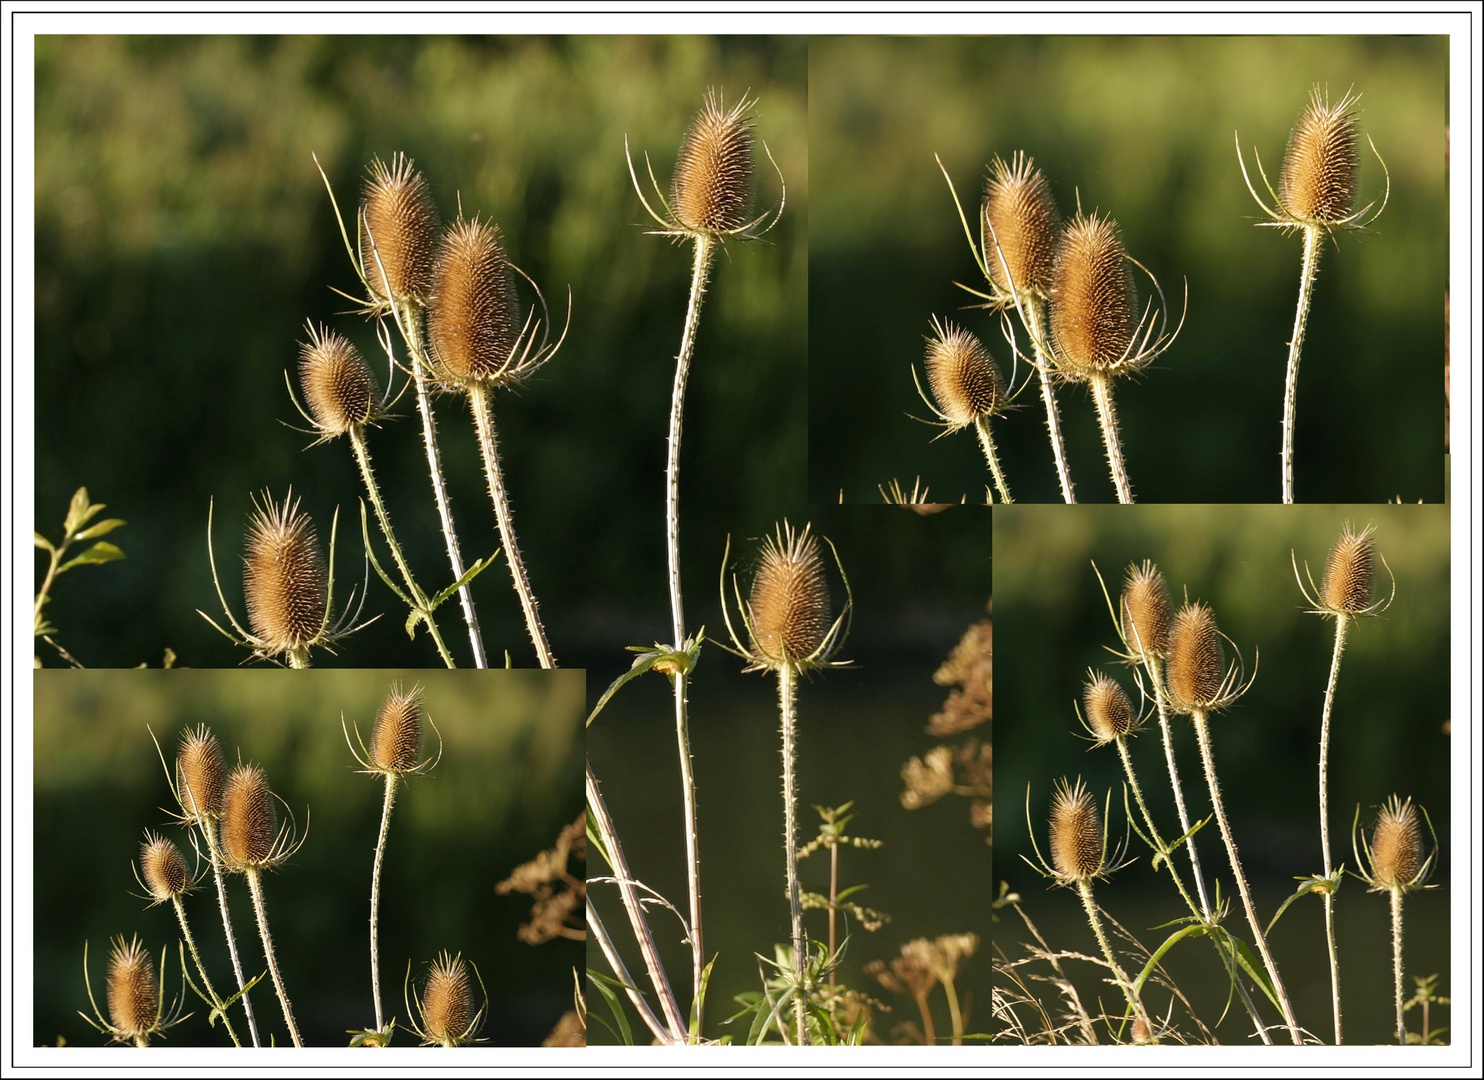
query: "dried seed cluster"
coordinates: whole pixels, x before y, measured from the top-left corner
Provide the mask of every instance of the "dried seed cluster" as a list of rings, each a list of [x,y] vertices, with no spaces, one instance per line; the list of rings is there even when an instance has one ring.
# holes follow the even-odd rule
[[[183,733],[176,761],[176,781],[178,797],[188,822],[215,819],[221,812],[225,772],[220,746],[209,729],[203,725]]]
[[[276,809],[265,773],[259,766],[249,764],[236,767],[228,778],[225,790],[221,823],[221,846],[227,863],[235,869],[260,868],[272,861],[278,830]]]
[[[107,985],[107,996],[112,1027],[123,1037],[138,1038],[154,1031],[159,1023],[160,1009],[160,993],[153,962],[148,952],[136,937],[126,944],[121,937],[115,941],[110,958]]]
[[[1125,692],[1117,682],[1101,672],[1097,672],[1084,686],[1083,699],[1087,722],[1100,745],[1128,735],[1133,729],[1135,718],[1131,704]]]
[[[422,1000],[423,1026],[426,1033],[432,1039],[446,1043],[461,1041],[468,1037],[473,1015],[472,991],[467,966],[460,955],[450,956],[445,952],[432,964],[426,981]]]
[[[1342,222],[1352,213],[1357,190],[1358,160],[1358,135],[1355,99],[1347,95],[1332,106],[1316,86],[1308,105],[1291,134],[1280,177],[1280,199],[1284,210],[1298,221],[1331,224]]]
[[[1056,288],[1051,320],[1058,361],[1075,377],[1085,377],[1096,372],[1110,372],[1130,358],[1136,322],[1136,306],[1133,282],[1118,225],[1110,217],[1077,215],[1066,227],[1056,257],[1054,277]]]
[[[929,385],[940,412],[955,428],[971,425],[982,416],[992,415],[1002,410],[1006,403],[1006,393],[1001,375],[992,357],[975,335],[951,323],[945,321],[934,336],[928,339],[925,364]]]
[[[1372,877],[1377,885],[1386,888],[1406,888],[1414,883],[1423,866],[1422,840],[1417,811],[1410,799],[1398,801],[1394,795],[1381,809],[1370,842]]]
[[[436,283],[428,325],[433,362],[438,376],[452,388],[469,383],[495,380],[507,371],[513,361],[520,319],[514,279],[498,227],[475,220],[461,220],[448,228],[438,249],[435,274]]]
[[[363,229],[360,241],[360,253],[364,274],[376,299],[425,302],[433,285],[433,255],[438,219],[427,182],[403,154],[394,155],[390,168],[378,158],[373,160],[362,200]]]
[[[1052,287],[1057,235],[1060,224],[1060,217],[1045,176],[1023,152],[1016,152],[1010,165],[997,156],[991,165],[982,206],[984,229],[984,253],[993,282],[1001,290],[1044,294]]]
[[[1137,653],[1161,658],[1167,654],[1169,646],[1171,612],[1169,596],[1163,576],[1152,561],[1147,560],[1141,565],[1128,567],[1123,593],[1122,616],[1124,636],[1130,649]]]
[[[151,831],[142,845],[139,860],[141,875],[150,894],[158,901],[168,901],[185,893],[191,886],[190,872],[180,851],[172,841]]]
[[[754,185],[752,122],[748,111],[752,103],[745,98],[725,112],[716,94],[710,92],[683,139],[673,179],[672,206],[676,221],[687,230],[700,233],[721,234],[738,231],[748,225]]]
[[[1372,531],[1369,527],[1356,535],[1347,521],[1328,556],[1321,590],[1324,607],[1331,612],[1354,615],[1364,613],[1369,607],[1373,584],[1376,554]]]
[[[376,719],[369,748],[371,765],[382,772],[403,773],[412,771],[417,767],[422,729],[422,708],[420,691],[416,688],[404,694],[399,685],[394,685],[382,705]]]
[[[299,371],[301,386],[310,415],[320,432],[327,437],[343,434],[355,425],[369,422],[377,413],[378,391],[371,371],[354,346],[340,334],[310,326],[310,342],[301,345]]]
[[[286,498],[279,506],[266,497],[250,517],[244,575],[248,620],[265,654],[276,655],[301,649],[320,639],[325,617],[327,590],[327,572],[311,519]]]
[[[769,537],[765,542],[749,599],[749,610],[757,663],[771,667],[797,662],[815,654],[822,646],[830,625],[831,606],[819,545],[806,528],[798,534],[786,526],[774,537]]]
[[[1221,697],[1225,680],[1225,660],[1222,640],[1212,609],[1203,603],[1184,604],[1176,614],[1172,630],[1166,682],[1169,697],[1176,709],[1183,711],[1204,710],[1217,705]]]
[[[1103,868],[1102,828],[1094,800],[1080,778],[1074,785],[1062,780],[1053,799],[1050,818],[1050,843],[1053,866],[1063,880],[1071,882],[1087,881],[1099,875]]]

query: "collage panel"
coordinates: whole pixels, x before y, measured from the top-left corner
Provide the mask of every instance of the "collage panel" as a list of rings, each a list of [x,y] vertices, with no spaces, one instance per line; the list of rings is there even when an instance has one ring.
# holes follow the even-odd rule
[[[1125,1042],[1254,1044],[1451,1042],[1450,916],[1452,897],[1449,514],[1446,507],[1388,506],[1079,508],[996,509],[994,554],[1001,671],[995,744],[998,859],[995,870],[1017,902],[996,924],[997,996],[1016,1042],[1066,1044]]]
[[[421,1045],[582,1045],[573,981],[580,964],[585,845],[577,774],[585,682],[581,672],[376,670],[44,671],[36,673],[35,800],[35,1044],[41,1046],[163,1045],[171,1047]]]

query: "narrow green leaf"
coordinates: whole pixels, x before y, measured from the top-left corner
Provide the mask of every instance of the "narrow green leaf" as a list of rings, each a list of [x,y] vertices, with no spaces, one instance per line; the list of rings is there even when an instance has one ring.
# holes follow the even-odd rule
[[[1274,988],[1260,960],[1245,942],[1224,930],[1219,933],[1228,943],[1241,967],[1263,991],[1272,1004],[1281,1012],[1282,1008]]]
[[[1147,978],[1162,958],[1173,946],[1186,937],[1204,934],[1205,930],[1204,926],[1198,924],[1191,926],[1187,926],[1169,935],[1163,943],[1151,954],[1150,958],[1134,982],[1134,996],[1138,997]]]
[[[616,692],[634,678],[650,670],[665,654],[647,649],[634,659],[630,669],[615,680],[602,695],[587,719],[585,726],[590,726]],[[640,647],[629,647],[632,652]]]
[[[126,558],[122,550],[112,543],[105,541],[99,541],[82,553],[62,564],[56,573],[60,574],[78,565],[99,565]]]
[[[1266,928],[1265,933],[1271,933],[1278,920],[1293,903],[1300,898],[1311,893],[1337,892],[1340,875],[1338,871],[1331,880],[1318,875],[1299,879],[1300,884],[1296,891],[1286,899],[1278,909]]]
[[[126,524],[125,520],[113,518],[103,520],[84,529],[76,534],[75,539],[84,540],[98,538]]]
[[[604,999],[613,1015],[618,1029],[617,1033],[624,1045],[634,1046],[633,1034],[622,1004],[614,987],[627,988],[617,981],[588,967],[587,974],[590,981]]]
[[[68,539],[72,538],[79,529],[83,527],[90,518],[103,509],[102,503],[96,506],[91,505],[86,487],[79,487],[72,497],[64,525],[65,534]]]
[[[696,995],[692,1003],[690,1022],[690,1035],[699,1037],[704,1011],[704,1003],[710,979],[716,960],[715,956],[706,965],[702,972]]]
[[[612,861],[610,856],[597,828],[596,820],[590,808],[586,813],[586,832],[588,845],[595,849],[606,865],[611,869]]]
[[[459,589],[473,581],[475,577],[490,565],[501,554],[498,548],[492,555],[471,565],[458,580],[437,594],[429,603],[429,610],[434,610],[444,602],[457,593]]]
[[[55,546],[48,539],[38,532],[33,532],[34,542],[34,547],[51,552],[55,552]]]

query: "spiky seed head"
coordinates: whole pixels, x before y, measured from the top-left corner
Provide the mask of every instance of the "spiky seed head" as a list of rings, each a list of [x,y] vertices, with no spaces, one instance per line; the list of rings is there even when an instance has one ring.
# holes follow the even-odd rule
[[[369,749],[371,764],[379,771],[393,773],[405,773],[417,768],[422,728],[422,710],[420,689],[415,689],[403,694],[400,684],[393,684],[376,718]]]
[[[1118,225],[1112,218],[1079,214],[1064,229],[1057,250],[1054,273],[1055,289],[1051,320],[1057,360],[1072,376],[1084,378],[1096,372],[1109,372],[1130,358],[1136,323],[1136,302],[1133,280]]]
[[[831,606],[820,547],[807,528],[797,533],[785,524],[775,536],[765,539],[748,604],[757,662],[772,668],[797,662],[815,654],[822,646],[830,626]]]
[[[982,207],[985,230],[985,255],[992,280],[1002,290],[1009,292],[1013,284],[1015,289],[1043,294],[1051,288],[1060,217],[1045,176],[1023,152],[1017,152],[1009,165],[997,156],[991,165]],[[1004,266],[994,248],[996,239],[1004,259]],[[1005,273],[1006,264],[1011,272],[1008,279]]]
[[[353,345],[340,334],[310,325],[309,342],[301,344],[299,372],[301,386],[310,415],[319,431],[326,436],[342,435],[355,425],[367,423],[377,414],[378,390],[370,369]]]
[[[1123,633],[1131,650],[1138,654],[1161,657],[1168,653],[1171,615],[1169,595],[1162,575],[1153,561],[1145,560],[1141,566],[1130,565],[1127,571],[1122,598]]]
[[[225,771],[219,743],[213,733],[204,724],[182,734],[176,762],[176,783],[179,800],[187,821],[192,823],[218,817],[221,812]]]
[[[467,1039],[473,1016],[473,998],[468,969],[460,954],[450,957],[445,951],[430,967],[422,998],[423,1026],[428,1037],[446,1044]]]
[[[927,343],[925,366],[931,391],[941,413],[956,427],[964,427],[974,423],[980,416],[991,415],[1002,410],[1006,403],[1006,394],[1000,373],[991,355],[975,335],[945,320]]]
[[[723,234],[739,230],[748,225],[754,186],[752,119],[749,112],[752,102],[745,97],[729,110],[725,110],[719,94],[711,90],[683,139],[673,178],[672,207],[677,222],[687,230],[695,233]]]
[[[1347,521],[1328,556],[1321,589],[1323,604],[1330,612],[1354,615],[1364,613],[1369,607],[1373,584],[1376,554],[1372,529],[1368,527],[1357,534]]]
[[[1096,672],[1084,686],[1083,697],[1086,719],[1100,746],[1127,735],[1133,730],[1135,718],[1131,704],[1125,692],[1117,682],[1101,672]]]
[[[110,957],[107,984],[107,994],[111,1025],[120,1036],[133,1039],[148,1035],[158,1028],[160,1017],[160,994],[153,961],[137,936],[127,943],[121,937],[115,940]]]
[[[1170,637],[1170,650],[1166,675],[1167,691],[1173,705],[1180,711],[1204,710],[1215,706],[1221,698],[1225,679],[1225,659],[1222,638],[1211,608],[1202,602],[1185,603],[1176,613]]]
[[[259,868],[272,861],[278,830],[276,806],[265,773],[259,766],[249,764],[236,766],[228,778],[224,795],[221,822],[221,847],[227,863],[235,869]]]
[[[1353,106],[1357,100],[1348,94],[1332,106],[1317,85],[1312,91],[1308,105],[1291,133],[1280,177],[1280,200],[1287,213],[1299,221],[1326,224],[1340,223],[1351,215],[1355,203],[1359,162],[1357,116]]]
[[[1141,1017],[1136,1017],[1132,1024],[1130,1038],[1133,1045],[1148,1045],[1154,1041],[1148,1021]]]
[[[247,612],[252,630],[267,655],[277,655],[305,648],[320,638],[324,622],[327,594],[327,572],[311,519],[287,496],[280,506],[265,495],[249,518],[244,577]]]
[[[476,220],[459,220],[445,231],[437,255],[434,291],[429,320],[429,334],[436,374],[449,386],[495,380],[507,370],[512,361],[520,325],[519,305],[513,276],[498,226]]]
[[[1069,882],[1087,881],[1102,874],[1104,864],[1102,827],[1095,802],[1080,778],[1074,785],[1062,779],[1052,801],[1049,832],[1053,866],[1060,878]]]
[[[139,862],[142,878],[151,895],[158,901],[168,901],[187,892],[191,884],[190,871],[180,851],[172,841],[150,831],[141,847]]]
[[[363,271],[376,299],[425,302],[433,284],[433,258],[438,219],[427,181],[404,154],[397,153],[389,166],[378,158],[372,160],[361,203],[364,225],[359,246]]]
[[[1423,866],[1423,845],[1417,810],[1410,798],[1401,802],[1394,795],[1380,810],[1370,841],[1370,851],[1373,881],[1380,887],[1405,889],[1414,884]]]

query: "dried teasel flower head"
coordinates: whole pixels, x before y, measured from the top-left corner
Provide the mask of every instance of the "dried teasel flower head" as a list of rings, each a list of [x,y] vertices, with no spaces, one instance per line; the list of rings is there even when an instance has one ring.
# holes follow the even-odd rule
[[[137,937],[126,943],[121,936],[114,941],[108,966],[107,995],[111,1028],[117,1037],[141,1041],[158,1031],[161,1025],[161,993],[152,958]]]
[[[1371,835],[1363,850],[1370,867],[1369,875],[1361,874],[1370,883],[1371,891],[1398,890],[1402,892],[1423,888],[1432,871],[1436,853],[1436,837],[1433,852],[1425,856],[1418,806],[1410,799],[1402,800],[1393,794],[1380,809]]]
[[[831,604],[820,547],[807,526],[799,533],[785,522],[774,536],[765,539],[747,605],[755,665],[762,667],[800,666],[819,656],[831,628]]]
[[[261,653],[268,656],[299,653],[324,640],[327,617],[328,575],[311,518],[299,511],[299,503],[289,495],[279,505],[265,492],[260,501],[255,497],[246,544],[244,579],[249,623]]]
[[[1186,713],[1219,711],[1245,692],[1247,684],[1239,684],[1235,666],[1227,667],[1222,635],[1210,607],[1200,602],[1184,604],[1175,615],[1172,628],[1165,684],[1169,703],[1176,712]]]
[[[279,860],[281,849],[275,800],[263,770],[255,765],[238,765],[227,778],[220,826],[222,854],[228,866],[236,870],[261,869]]]
[[[342,335],[310,323],[307,327],[309,341],[300,345],[299,376],[308,416],[323,441],[348,432],[352,427],[373,421],[379,413],[379,395],[375,380],[367,364],[352,344]]]
[[[396,153],[389,166],[378,157],[372,160],[361,206],[360,255],[363,274],[375,301],[385,305],[387,301],[425,303],[433,285],[433,260],[438,218],[427,182],[404,154]]]
[[[1069,378],[1086,379],[1098,374],[1111,376],[1138,369],[1152,359],[1136,345],[1139,326],[1133,278],[1118,225],[1112,218],[1079,214],[1065,226],[1056,253],[1051,327],[1055,345],[1055,362]]]
[[[1089,670],[1083,690],[1083,703],[1086,725],[1097,745],[1104,745],[1127,736],[1136,730],[1138,721],[1127,694],[1117,682],[1100,671]]]
[[[384,773],[409,773],[418,769],[423,717],[420,687],[404,693],[399,684],[393,684],[377,715],[369,748],[369,762],[375,769]]]
[[[428,329],[434,373],[446,389],[457,389],[473,383],[495,384],[524,374],[520,360],[521,318],[513,271],[498,226],[473,219],[460,219],[446,230],[438,249]]]
[[[684,137],[677,161],[672,185],[671,208],[678,224],[691,233],[726,236],[748,228],[754,194],[753,125],[750,111],[755,102],[745,96],[727,110],[718,91],[711,90]]]
[[[1299,575],[1296,554],[1292,555],[1295,577],[1302,593],[1311,606],[1309,611],[1323,616],[1358,618],[1378,615],[1389,607],[1394,597],[1394,579],[1391,594],[1373,601],[1378,553],[1374,540],[1375,527],[1369,525],[1357,533],[1347,520],[1329,553],[1321,583],[1315,586],[1306,561],[1304,577]]]
[[[1168,653],[1171,614],[1169,596],[1163,576],[1153,561],[1145,560],[1140,566],[1129,565],[1122,595],[1122,633],[1131,654],[1136,658],[1144,656],[1163,657]]]
[[[1332,106],[1318,86],[1312,89],[1309,103],[1291,133],[1280,176],[1279,201],[1281,207],[1294,221],[1327,225],[1343,224],[1350,219],[1356,201],[1359,165],[1357,115],[1354,107],[1359,98],[1347,94]]]
[[[422,1018],[421,1029],[414,1028],[427,1045],[435,1044],[449,1047],[473,1043],[483,1018],[484,1008],[475,1011],[469,965],[458,954],[451,956],[445,950],[430,966],[421,998],[415,1001]]]
[[[1044,298],[1051,289],[1060,217],[1046,177],[1022,151],[1016,151],[1009,164],[997,156],[990,166],[981,208],[982,254],[996,289],[1007,296],[1016,291]]]
[[[188,823],[216,819],[221,812],[225,773],[220,746],[214,735],[204,724],[182,733],[176,760],[176,788],[184,819]]]
[[[928,402],[946,429],[956,430],[972,425],[982,417],[991,416],[1006,410],[1008,400],[1003,379],[991,355],[975,335],[949,321],[933,317],[933,335],[927,338],[925,369],[934,402]]]
[[[1073,785],[1064,778],[1059,782],[1052,801],[1049,826],[1049,840],[1055,876],[1063,883],[1086,882],[1105,873],[1106,865],[1103,828],[1095,802],[1080,778]]]
[[[189,891],[193,884],[190,871],[182,854],[172,841],[153,832],[148,832],[140,850],[139,863],[140,875],[150,894],[157,903],[168,902]]]

